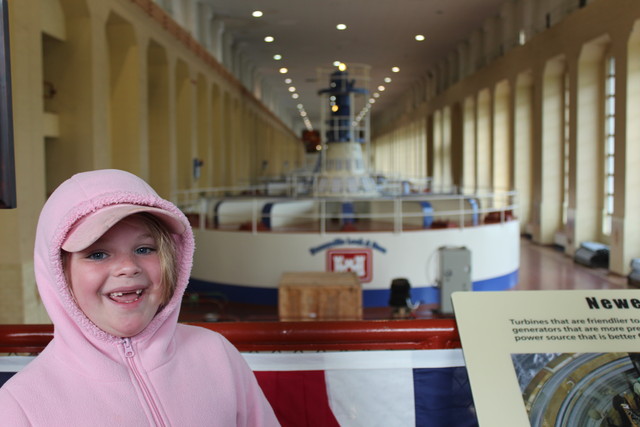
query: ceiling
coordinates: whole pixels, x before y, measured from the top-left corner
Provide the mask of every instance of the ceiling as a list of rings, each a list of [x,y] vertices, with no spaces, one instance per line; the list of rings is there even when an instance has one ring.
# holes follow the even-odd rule
[[[328,81],[318,82],[318,68],[331,68],[334,61],[370,65],[370,89],[384,84],[385,88],[372,107],[372,116],[392,104],[442,58],[451,52],[461,42],[467,40],[473,31],[481,26],[487,18],[497,15],[504,0],[203,0],[213,6],[216,19],[223,20],[226,33],[232,35],[235,47],[239,48],[258,74],[268,81],[285,110],[285,115],[295,117],[294,124],[304,128],[297,104],[302,104],[314,128],[319,129],[321,101],[317,91],[329,85]],[[288,89],[293,84],[300,98],[293,99]],[[264,16],[257,18],[251,17],[254,10],[261,10]],[[425,40],[420,42],[414,39],[417,34],[425,35]],[[342,31],[336,29],[336,24],[344,24],[348,27]],[[265,36],[273,36],[275,40],[270,43],[264,41]],[[289,70],[286,75],[278,73],[282,66]],[[391,71],[393,65],[401,69],[397,74]],[[383,83],[384,77],[392,77],[391,83]],[[274,60],[275,53],[282,55],[281,61]],[[284,83],[287,77],[292,79],[291,85]]]

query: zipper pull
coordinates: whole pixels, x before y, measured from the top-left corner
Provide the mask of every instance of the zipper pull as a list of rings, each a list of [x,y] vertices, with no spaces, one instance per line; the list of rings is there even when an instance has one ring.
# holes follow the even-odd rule
[[[131,343],[131,339],[127,337],[128,338],[123,338],[124,353],[126,358],[132,358],[135,354]]]

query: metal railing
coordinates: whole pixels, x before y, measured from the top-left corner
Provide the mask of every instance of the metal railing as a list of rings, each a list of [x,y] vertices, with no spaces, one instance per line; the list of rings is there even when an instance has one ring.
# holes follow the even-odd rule
[[[216,331],[222,334],[241,351],[271,351],[379,350],[422,349],[446,349],[461,348],[460,340],[454,319],[418,319],[412,320],[348,321],[282,322],[244,322],[196,323],[192,324]],[[0,354],[17,353],[37,353],[43,350],[53,337],[53,325],[18,325],[0,325]]]
[[[489,223],[502,223],[514,219],[517,208],[517,193],[513,191],[468,194],[442,194],[420,193],[373,197],[283,197],[280,191],[272,195],[263,185],[251,187],[230,187],[192,190],[176,193],[175,203],[190,217],[195,227],[258,232],[286,232],[299,231],[323,233],[333,231],[390,231],[397,233],[421,229],[458,227],[462,228]]]

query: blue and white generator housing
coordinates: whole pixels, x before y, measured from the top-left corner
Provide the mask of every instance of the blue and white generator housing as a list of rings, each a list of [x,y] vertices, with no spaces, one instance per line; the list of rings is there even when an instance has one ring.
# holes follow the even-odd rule
[[[474,290],[501,290],[513,287],[518,279],[520,226],[514,215],[517,206],[515,193],[462,194],[453,190],[436,194],[431,192],[428,179],[378,179],[371,175],[369,165],[369,137],[368,66],[353,66],[323,73],[330,86],[319,91],[323,108],[320,155],[312,170],[292,174],[283,185],[272,186],[267,182],[255,188],[200,189],[178,193],[174,201],[193,219],[196,249],[190,289],[222,292],[231,301],[277,306],[279,280],[284,272],[326,271],[333,272],[354,271],[362,282],[364,307],[388,306],[391,280],[402,277],[410,280],[412,300],[424,303],[438,303],[440,299],[438,285],[438,250],[448,246],[465,247],[471,251],[471,279]]]

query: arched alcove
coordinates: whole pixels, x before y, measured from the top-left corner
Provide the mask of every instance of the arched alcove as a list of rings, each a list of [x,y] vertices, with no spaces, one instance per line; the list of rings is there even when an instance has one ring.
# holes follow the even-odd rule
[[[193,135],[193,90],[188,67],[184,61],[178,60],[176,64],[175,73],[175,116],[177,163],[177,185],[179,190],[190,189],[192,181],[193,160],[192,139]]]
[[[211,115],[210,106],[210,99],[208,95],[207,84],[204,75],[198,74],[196,82],[197,114],[197,121],[196,125],[197,131],[197,149],[196,158],[203,163],[199,170],[200,175],[196,180],[197,187],[209,187],[212,183],[212,165],[210,152],[212,148],[211,139],[211,126],[210,119]]]
[[[497,191],[507,191],[512,190],[511,173],[512,162],[511,149],[511,107],[510,103],[511,95],[511,88],[508,80],[504,80],[496,84],[493,107],[493,160],[493,188]]]
[[[148,136],[149,182],[162,197],[168,198],[171,194],[171,173],[172,153],[170,139],[169,86],[169,69],[166,49],[152,39],[147,46],[147,86]]]
[[[258,116],[254,110],[247,110],[247,117],[248,125],[245,129],[245,136],[248,142],[245,148],[247,159],[247,171],[248,179],[251,184],[257,183],[257,180],[260,175],[259,172],[259,165],[257,161],[257,154],[259,143],[259,134],[257,129],[258,123]]]
[[[234,179],[242,185],[250,185],[250,179],[252,147],[254,143],[251,132],[252,126],[250,110],[245,106],[247,105],[238,103],[236,107],[239,118],[239,124],[237,133],[238,137],[235,143],[235,168],[236,174]]]
[[[600,241],[602,237],[601,231],[602,211],[604,162],[603,157],[604,123],[603,116],[605,71],[604,62],[610,40],[608,36],[604,35],[584,45],[581,51],[578,63],[576,139],[576,152],[575,191],[576,199],[573,242],[577,245],[585,241]]]
[[[212,175],[212,186],[222,186],[224,181],[224,175],[223,162],[224,158],[223,143],[223,124],[222,99],[219,84],[213,83],[211,89],[211,131],[212,135],[211,142],[212,146],[211,155],[212,156],[211,161],[213,166]]]
[[[221,148],[222,148],[223,163],[221,168],[223,180],[223,185],[230,185],[233,183],[232,178],[232,171],[233,165],[230,161],[232,158],[232,148],[233,134],[232,117],[233,115],[231,98],[228,92],[224,92],[223,98],[222,119],[222,123],[223,135]]]
[[[540,173],[541,181],[541,197],[539,211],[539,228],[534,239],[540,243],[549,244],[554,243],[556,233],[561,232],[563,228],[562,217],[562,207],[563,195],[562,191],[563,175],[564,114],[564,93],[565,59],[562,55],[546,62],[543,72],[541,131],[542,129]]]
[[[412,139],[411,145],[402,156],[406,159],[410,159],[409,169],[410,176],[415,177],[427,177],[427,167],[426,132],[426,122],[425,117],[420,117],[412,123],[411,130]]]
[[[270,172],[271,162],[271,143],[269,137],[270,133],[270,129],[266,120],[267,119],[261,118],[260,125],[261,129],[259,146],[260,148],[260,176],[268,176]],[[314,162],[314,167],[316,164]]]
[[[450,107],[450,148],[451,184],[453,188],[458,189],[462,187],[463,161],[464,152],[463,139],[463,108],[461,103],[457,102]]]
[[[247,121],[246,110],[243,103],[242,105],[238,100],[234,100],[234,126],[233,161],[234,181],[240,185],[247,185],[246,179],[245,160],[244,149],[247,143],[246,138],[246,131],[249,124]],[[237,120],[235,117],[237,113]]]
[[[518,216],[520,220],[522,231],[530,234],[531,213],[533,192],[533,180],[532,176],[533,166],[533,77],[529,70],[518,75],[515,90],[514,150],[514,184],[514,188],[518,192],[519,210]]]
[[[141,88],[139,50],[136,40],[133,25],[115,13],[111,13],[106,24],[106,30],[109,58],[109,72],[110,96],[109,100],[111,156],[111,163],[112,167],[129,171],[136,174],[142,174],[141,165],[142,159],[140,139],[141,135],[140,129],[141,123],[140,98]]]
[[[492,190],[492,151],[491,136],[492,132],[491,125],[491,94],[489,89],[484,89],[478,94],[477,107],[477,124],[476,133],[477,149],[476,154],[477,164],[477,190],[480,192]]]
[[[276,173],[277,164],[276,162],[277,160],[273,128],[269,126],[265,131],[263,137],[264,150],[266,158],[266,163],[263,168],[265,176],[274,177]]]
[[[465,193],[474,191],[476,187],[476,114],[475,101],[473,97],[467,97],[464,102],[463,113],[463,140],[462,163],[462,188]]]
[[[442,110],[437,110],[432,114],[433,122],[432,144],[433,150],[433,186],[438,192],[444,187],[443,177],[444,172],[443,163],[443,114]]]
[[[441,147],[442,165],[442,176],[441,180],[443,191],[452,191],[453,180],[452,171],[452,164],[453,160],[452,155],[452,131],[451,108],[448,106],[442,110],[442,143]]]
[[[87,59],[92,57],[91,50],[91,25],[85,0],[67,0],[61,3],[57,0],[41,1],[43,86],[44,106],[44,138],[46,193],[50,194],[60,183],[73,174],[93,167],[93,161],[92,88],[92,63]]]

